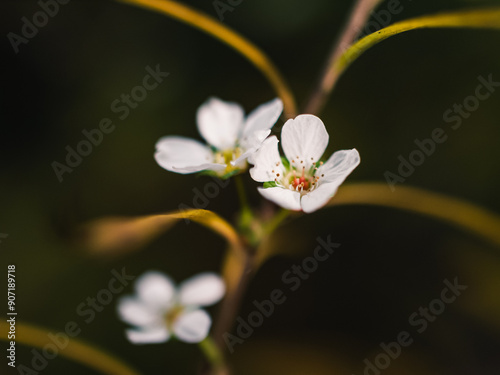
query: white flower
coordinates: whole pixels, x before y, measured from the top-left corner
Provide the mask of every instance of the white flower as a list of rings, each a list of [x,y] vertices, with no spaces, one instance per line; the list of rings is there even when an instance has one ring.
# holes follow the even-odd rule
[[[207,312],[199,307],[214,304],[222,298],[225,292],[225,286],[220,277],[212,273],[203,273],[186,280],[177,288],[171,279],[161,272],[151,271],[141,276],[135,283],[136,296],[130,296],[122,297],[118,303],[118,314],[122,320],[136,327],[126,330],[127,337],[133,344],[161,343],[166,341],[173,335],[184,342],[193,343],[199,342],[207,337],[211,324],[211,319]]]
[[[271,187],[258,188],[261,195],[286,209],[293,210],[302,210],[309,213],[318,209],[327,203],[345,179],[361,161],[357,149],[336,151],[324,164],[320,159],[328,144],[329,136],[323,123],[318,117],[311,115],[299,115],[294,119],[290,119],[284,125],[281,133],[282,147],[288,162],[284,164],[278,152],[278,139],[274,136],[265,140],[258,152],[254,153],[252,162],[255,166],[250,171],[250,175],[255,181],[268,183]]]
[[[235,103],[225,102],[217,98],[210,98],[197,110],[197,127],[203,138],[207,141],[207,145],[192,139],[179,136],[164,136],[156,144],[155,159],[160,166],[169,171],[185,174],[207,170],[212,171],[220,176],[246,168],[247,164],[246,160],[259,148],[282,112],[283,106],[281,100],[277,98],[258,107],[245,118],[243,108]]]

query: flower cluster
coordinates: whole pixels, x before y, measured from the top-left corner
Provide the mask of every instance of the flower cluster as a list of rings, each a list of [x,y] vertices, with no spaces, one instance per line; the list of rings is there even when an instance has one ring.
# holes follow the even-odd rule
[[[197,118],[198,130],[208,145],[192,139],[178,136],[166,136],[157,141],[155,158],[159,165],[167,170],[183,174],[202,172],[214,174],[221,178],[227,178],[243,171],[251,164],[250,175],[255,181],[265,183],[257,189],[263,197],[289,210],[301,210],[307,213],[317,210],[328,202],[346,178],[360,164],[360,156],[356,149],[336,151],[325,163],[321,160],[329,141],[329,136],[323,123],[318,117],[311,115],[300,115],[285,122],[281,132],[281,139],[284,156],[280,156],[277,136],[270,136],[271,129],[282,113],[283,107],[281,100],[275,99],[258,107],[245,118],[243,108],[235,103],[226,102],[212,97],[198,109]],[[128,339],[136,344],[165,342],[173,336],[184,342],[193,343],[205,342],[211,325],[211,317],[201,307],[213,304],[220,300],[225,292],[225,285],[218,275],[210,273],[199,274],[176,287],[169,277],[159,272],[150,271],[139,278],[135,285],[136,295],[121,298],[118,305],[118,312],[122,320],[135,327],[126,330]]]
[[[311,115],[301,115],[287,121],[283,127],[281,135],[284,158],[280,157],[278,150],[278,139],[274,136],[268,137],[274,124],[282,113],[283,105],[279,99],[275,99],[258,107],[245,120],[243,109],[238,104],[226,102],[216,98],[211,98],[198,109],[197,118],[198,129],[209,145],[205,145],[195,140],[177,136],[167,136],[160,139],[156,145],[155,158],[159,165],[170,171],[184,174],[205,171],[227,178],[246,169],[248,163],[255,165],[250,170],[250,175],[255,181],[264,183],[264,187],[258,189],[261,195],[286,209],[312,212],[324,206],[335,194],[338,188],[360,162],[360,156],[356,149],[336,151],[326,162],[320,160],[328,144],[329,136],[323,123],[318,117]]]

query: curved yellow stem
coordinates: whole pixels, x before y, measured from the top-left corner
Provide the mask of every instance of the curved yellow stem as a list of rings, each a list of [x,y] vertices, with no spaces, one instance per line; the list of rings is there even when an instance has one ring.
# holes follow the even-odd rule
[[[500,8],[497,7],[483,9],[452,12],[420,17],[399,22],[382,29],[361,39],[348,48],[341,56],[332,63],[322,82],[321,92],[324,97],[330,93],[341,74],[361,55],[373,46],[390,37],[410,30],[426,28],[479,28],[500,29]]]
[[[139,217],[108,217],[95,220],[82,226],[79,238],[80,245],[92,252],[105,254],[115,252],[121,252],[130,250],[134,250],[142,246],[159,234],[167,230],[178,221],[182,219],[187,219],[198,223],[210,229],[225,238],[229,244],[231,249],[240,255],[243,251],[243,246],[237,233],[233,227],[225,220],[213,212],[208,210],[198,209],[189,209],[189,210],[170,212],[170,213],[150,215]]]
[[[388,186],[382,183],[361,183],[342,186],[336,196],[329,202],[329,206],[347,205],[351,204],[374,205],[395,208],[421,214],[453,224],[495,244],[500,246],[500,216],[486,209],[463,200],[418,188],[406,186],[398,186],[395,191],[391,192]]]
[[[176,2],[167,0],[116,0],[116,1],[144,8],[158,12],[178,20],[194,27],[212,36],[230,46],[248,59],[268,80],[284,103],[285,114],[288,118],[297,116],[295,100],[291,91],[281,74],[269,58],[255,45],[237,33],[208,15]]]
[[[123,362],[111,355],[88,344],[83,341],[70,338],[66,346],[58,351],[59,355],[80,363],[107,375],[139,375],[139,373]],[[47,335],[55,333],[43,328],[17,321],[16,324],[16,343],[42,349],[49,343],[53,344]],[[0,321],[0,331],[4,333],[9,331],[9,324],[4,321]],[[1,340],[9,341],[6,334],[0,335]],[[29,367],[30,363],[23,364]]]

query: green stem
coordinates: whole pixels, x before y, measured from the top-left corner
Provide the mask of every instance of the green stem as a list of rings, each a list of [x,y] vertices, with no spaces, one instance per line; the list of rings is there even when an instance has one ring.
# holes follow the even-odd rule
[[[206,359],[209,362],[213,372],[213,374],[222,375],[227,373],[225,362],[222,353],[217,345],[213,339],[209,335],[205,339],[198,344]]]
[[[251,210],[249,206],[243,182],[241,175],[238,175],[234,177],[234,178],[239,199],[241,207],[242,213],[242,215],[248,214]]]
[[[274,232],[279,225],[291,214],[291,211],[282,208],[269,222],[265,227],[264,230],[265,234],[268,235]]]
[[[250,243],[254,243],[258,240],[258,236],[255,231],[255,223],[252,209],[250,208],[245,191],[243,181],[240,175],[235,176],[235,180],[237,191],[239,198],[241,209],[238,222],[241,235]]]

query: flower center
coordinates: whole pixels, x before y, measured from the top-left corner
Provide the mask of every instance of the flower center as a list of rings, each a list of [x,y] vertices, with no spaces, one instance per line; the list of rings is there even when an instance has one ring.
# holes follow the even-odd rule
[[[232,149],[227,149],[222,151],[218,151],[215,153],[214,162],[218,164],[225,164],[227,165],[226,169],[219,173],[222,176],[237,170],[246,169],[246,161],[244,161],[235,166],[231,165],[231,161],[235,160],[242,155],[243,151],[240,147],[236,147]]]
[[[311,168],[308,172],[303,166],[300,175],[298,172],[293,166],[287,174],[283,180],[284,184],[283,185],[291,190],[299,191],[301,194],[305,194],[315,189],[318,183],[319,177],[315,175],[316,168]]]
[[[298,177],[294,178],[293,178],[290,184],[295,190],[300,189],[308,190],[310,186],[310,181],[304,177],[296,178]]]
[[[168,311],[165,316],[165,321],[168,328],[172,327],[175,322],[184,310],[184,306],[178,305],[177,305],[168,310]]]
[[[274,180],[278,186],[299,192],[304,195],[312,191],[318,187],[322,175],[316,175],[318,168],[314,165],[307,170],[302,161],[299,164],[292,160],[292,164],[284,170],[284,176],[282,176],[274,170],[272,172],[276,177]],[[300,160],[298,156],[296,159]],[[320,164],[324,164],[321,161]],[[279,163],[277,165],[278,168]]]
[[[315,176],[306,176],[305,172],[305,168],[302,168],[302,174],[299,178],[296,171],[292,171],[292,177],[290,181],[290,185],[293,189],[298,191],[305,190],[309,190],[312,184],[311,181],[314,177]]]

